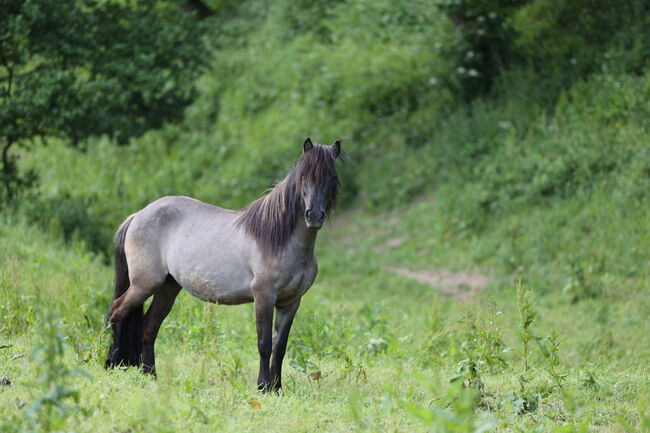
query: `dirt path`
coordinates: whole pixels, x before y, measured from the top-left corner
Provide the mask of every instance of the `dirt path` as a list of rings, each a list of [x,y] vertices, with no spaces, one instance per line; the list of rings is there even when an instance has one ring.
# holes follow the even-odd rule
[[[479,273],[464,271],[453,272],[447,269],[435,269],[413,270],[401,267],[383,267],[383,270],[429,285],[445,295],[462,302],[467,302],[488,285],[489,281],[488,277]],[[401,223],[400,214],[387,214],[383,227],[372,229],[361,227],[365,232],[366,237],[372,239],[374,244],[371,248],[374,253],[386,253],[390,250],[401,246],[409,241],[409,237],[402,234],[389,237],[391,226]],[[346,227],[348,222],[354,219],[359,210],[354,210],[338,216],[333,220],[332,229],[342,228]],[[341,241],[344,246],[350,248],[355,248],[354,243],[359,235],[358,231],[354,236],[341,236]],[[436,201],[436,196],[427,196],[427,200]]]
[[[454,272],[444,269],[421,270],[415,271],[404,268],[397,268],[391,267],[384,270],[412,279],[439,289],[444,294],[463,302],[469,301],[474,295],[487,286],[488,282],[488,278],[481,274],[462,271],[458,272]]]

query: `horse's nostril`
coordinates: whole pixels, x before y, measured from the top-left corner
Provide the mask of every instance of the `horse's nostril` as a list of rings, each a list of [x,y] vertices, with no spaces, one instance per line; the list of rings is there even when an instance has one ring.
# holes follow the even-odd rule
[[[325,212],[323,211],[314,211],[310,209],[309,209],[305,211],[305,218],[309,221],[313,222],[322,223],[325,217]]]

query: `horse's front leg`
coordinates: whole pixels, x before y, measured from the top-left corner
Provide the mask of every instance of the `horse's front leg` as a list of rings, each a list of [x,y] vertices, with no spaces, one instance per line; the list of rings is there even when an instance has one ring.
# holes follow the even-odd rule
[[[272,351],[273,311],[275,302],[275,296],[268,293],[254,293],[254,298],[256,318],[256,323],[258,343],[258,349],[260,357],[260,363],[258,379],[258,389],[266,392],[270,392],[272,387],[270,368],[269,364]]]
[[[276,310],[275,327],[276,334],[274,339],[271,366],[271,377],[273,388],[276,391],[282,387],[281,376],[282,364],[286,351],[289,333],[292,325],[293,320],[300,304],[300,298],[291,303],[283,306],[278,306]]]

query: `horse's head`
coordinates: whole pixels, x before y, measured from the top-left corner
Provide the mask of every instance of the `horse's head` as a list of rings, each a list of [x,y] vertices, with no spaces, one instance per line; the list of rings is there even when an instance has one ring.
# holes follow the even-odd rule
[[[304,218],[308,227],[320,228],[327,214],[335,206],[339,184],[334,161],[339,157],[341,150],[341,140],[337,140],[330,146],[313,143],[308,137],[303,144],[303,154],[296,167],[295,174],[296,185],[301,197],[304,211]]]

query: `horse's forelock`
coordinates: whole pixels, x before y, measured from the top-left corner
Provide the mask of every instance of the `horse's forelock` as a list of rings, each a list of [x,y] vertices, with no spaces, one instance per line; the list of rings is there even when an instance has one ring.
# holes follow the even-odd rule
[[[298,177],[303,176],[316,184],[320,184],[324,181],[327,181],[335,172],[335,164],[336,156],[331,146],[325,146],[318,144],[314,144],[312,148],[303,154],[294,169],[297,173]]]
[[[301,199],[300,190],[304,178],[317,185],[324,185],[336,173],[335,168],[336,155],[330,146],[314,144],[312,148],[303,154],[289,174],[266,195],[258,199],[245,208],[237,223],[253,236],[265,253],[277,253],[285,244],[291,235],[303,212],[303,204]],[[328,211],[334,207],[338,191],[338,179],[329,190],[329,195],[326,199]]]

